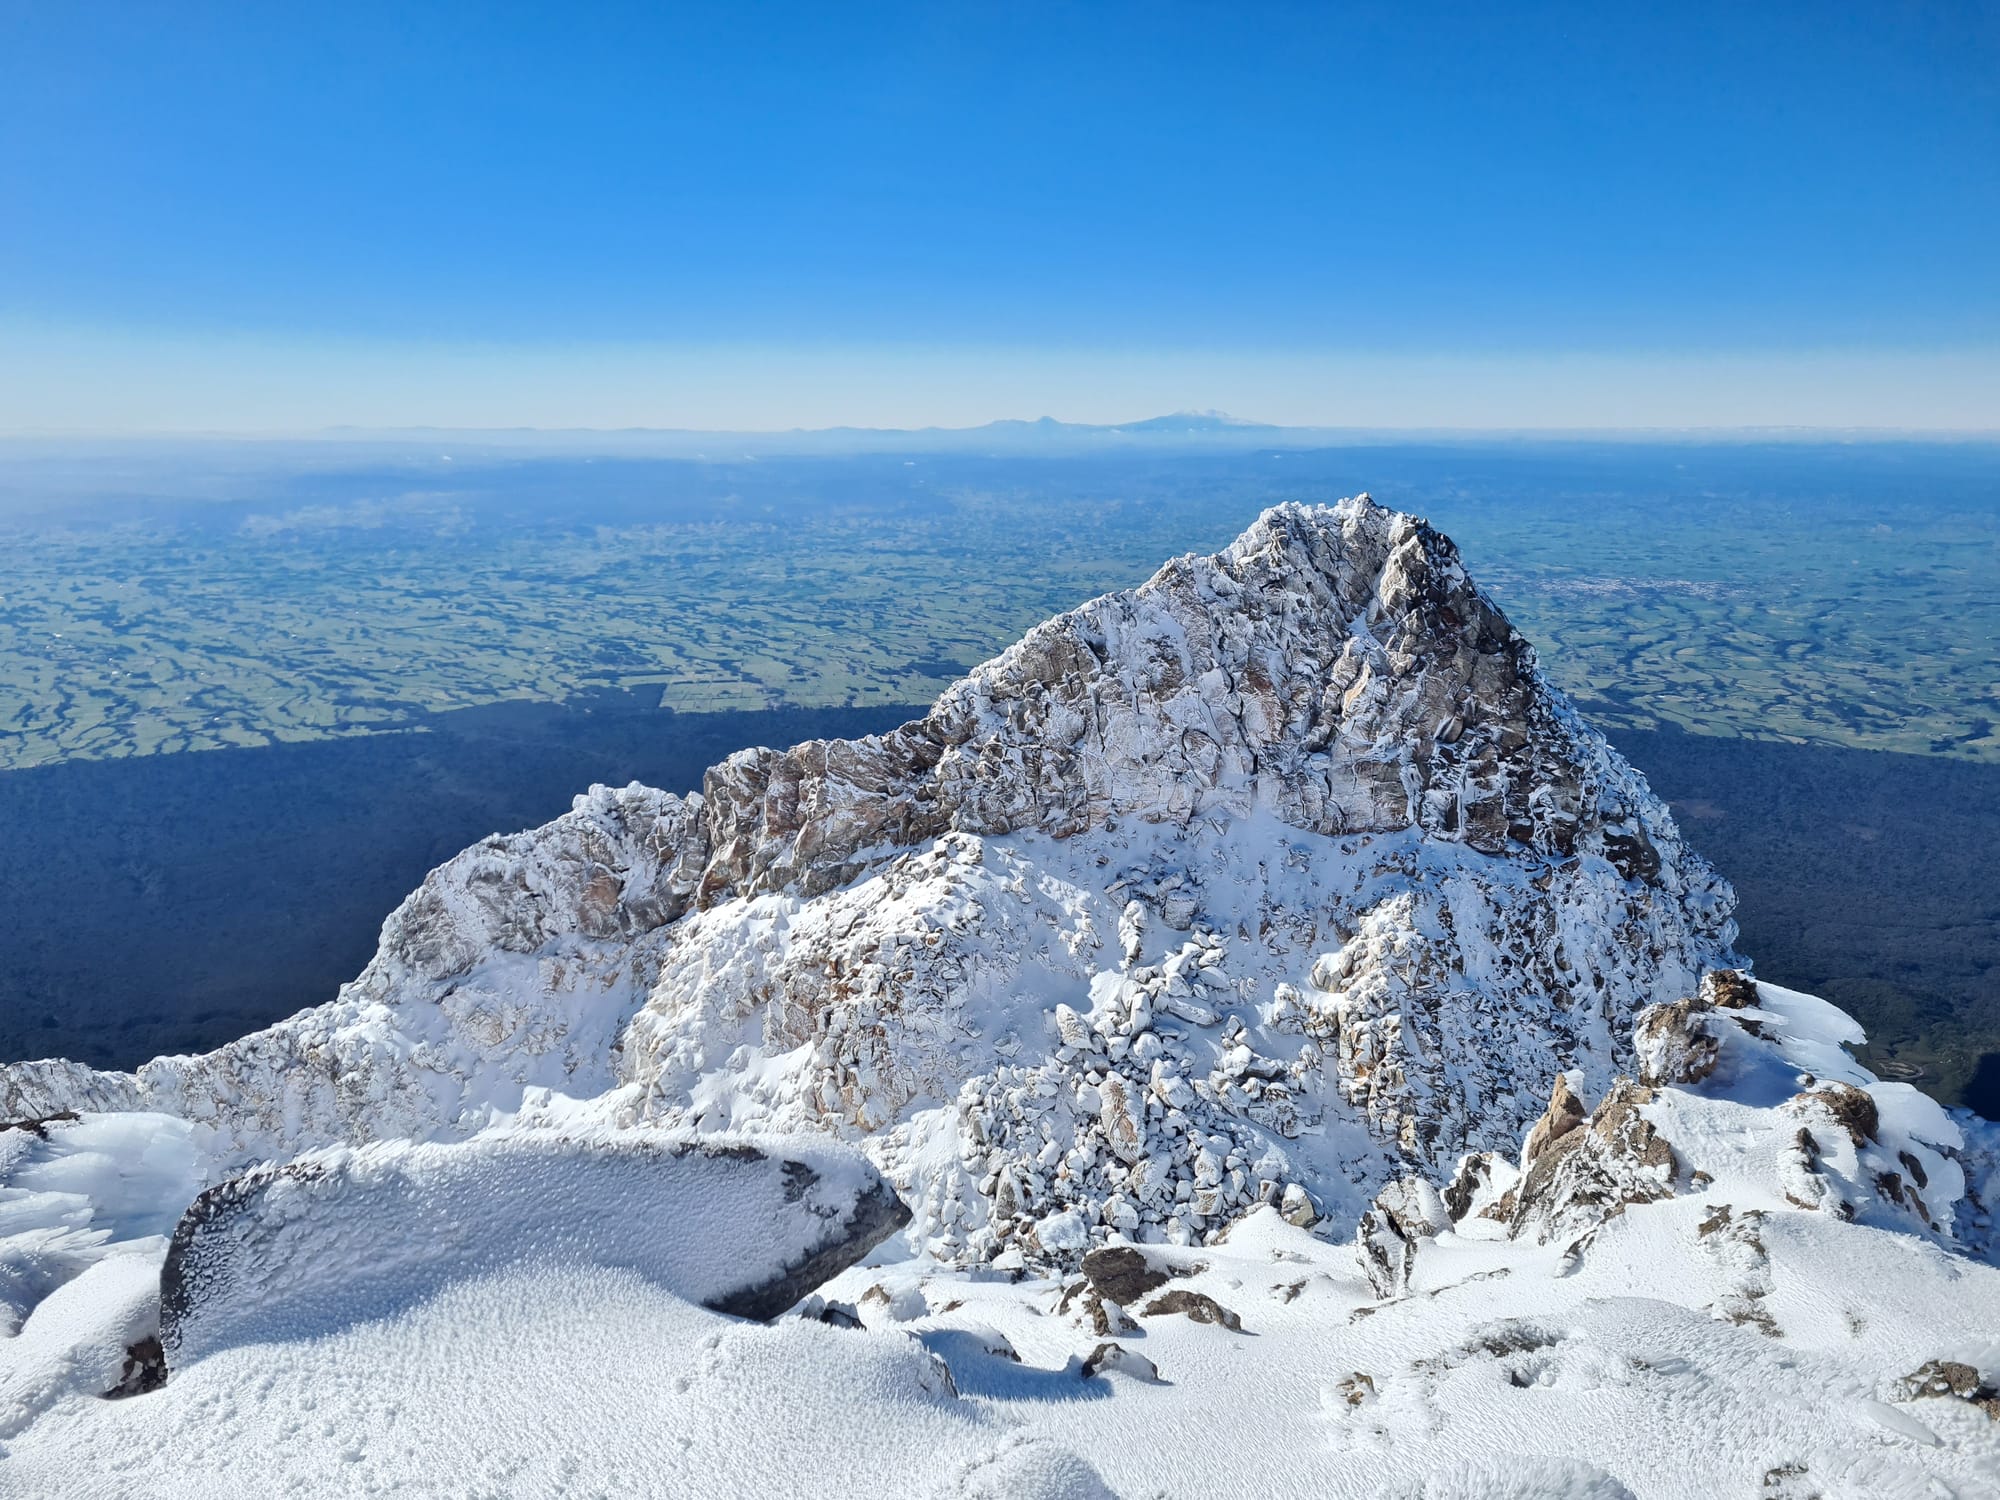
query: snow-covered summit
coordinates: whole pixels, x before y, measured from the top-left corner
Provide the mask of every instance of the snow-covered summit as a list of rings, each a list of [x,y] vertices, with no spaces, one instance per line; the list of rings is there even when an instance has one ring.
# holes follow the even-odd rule
[[[1369,1417],[1396,1377],[1362,1372],[1322,1400],[1348,1438],[1449,1433],[1425,1396],[1497,1348],[1515,1385],[1551,1370],[1603,1371],[1591,1338],[1627,1359],[1654,1337],[1654,1315],[1607,1311],[1584,1334],[1558,1326],[1577,1299],[1666,1297],[1676,1338],[1713,1319],[1717,1361],[1744,1355],[1729,1339],[1811,1339],[1816,1369],[1839,1368],[1878,1427],[1905,1435],[1887,1360],[1942,1359],[1977,1398],[1992,1361],[1898,1291],[1899,1342],[1864,1358],[1852,1348],[1874,1305],[1822,1316],[1845,1265],[1886,1265],[1988,1317],[2000,1304],[1988,1254],[1992,1132],[1852,1063],[1858,1029],[1830,1006],[1746,978],[1727,885],[1688,846],[1645,782],[1562,697],[1443,535],[1361,497],[1333,507],[1275,506],[1218,555],[1175,558],[1146,583],[1057,616],[944,692],[926,716],[879,737],[742,751],[709,771],[700,795],[595,786],[543,828],[486,840],[439,867],[385,922],[378,954],[336,1000],[215,1051],[110,1074],[59,1061],[0,1066],[0,1171],[0,1320],[31,1373],[0,1389],[0,1439],[72,1389],[111,1382],[158,1303],[142,1283],[195,1194],[225,1180],[317,1183],[328,1162],[378,1196],[514,1172],[515,1139],[775,1142],[832,1135],[861,1150],[908,1204],[907,1275],[868,1289],[961,1379],[981,1380],[1001,1322],[1139,1339],[1144,1316],[1235,1328],[1229,1295],[1283,1264],[1274,1318],[1270,1379],[1367,1315],[1374,1361],[1413,1347],[1408,1403]],[[1139,1309],[1071,1278],[1106,1252],[1155,1255],[1188,1285]],[[517,1294],[505,1258],[423,1280],[425,1318],[452,1320]],[[947,1400],[925,1361],[874,1359],[905,1419]],[[1121,1370],[1147,1389],[1151,1359],[1111,1344],[1071,1359],[1065,1380]],[[1533,1325],[1472,1337],[1460,1287],[1513,1276],[1476,1307]],[[1575,1493],[1626,1494],[1601,1466],[1629,1451],[1608,1438],[1581,1467]],[[411,1198],[410,1223],[454,1223],[459,1196]],[[1059,1454],[1036,1465],[1101,1494],[1088,1469]],[[284,1274],[314,1263],[308,1219]],[[969,1296],[995,1326],[951,1320]]]
[[[944,693],[926,717],[882,736],[740,752],[709,772],[699,797],[594,787],[568,815],[532,833],[488,840],[444,865],[385,922],[381,951],[336,1001],[202,1057],[161,1059],[126,1077],[55,1063],[0,1068],[0,1113],[147,1108],[188,1118],[210,1133],[218,1172],[330,1142],[460,1136],[556,1094],[601,1097],[616,1118],[753,1128],[825,1127],[863,1140],[927,1210],[921,1227],[952,1254],[999,1254],[1014,1222],[1080,1214],[1087,1241],[1125,1230],[1198,1240],[1252,1202],[1298,1195],[1338,1217],[1394,1170],[1508,1142],[1537,1114],[1557,1073],[1579,1067],[1600,1084],[1630,1063],[1630,1023],[1644,1004],[1689,994],[1701,971],[1730,961],[1732,897],[1633,771],[1575,714],[1439,532],[1362,497],[1333,507],[1275,506],[1220,555],[1176,558],[1140,588],[1099,598],[1044,624]]]

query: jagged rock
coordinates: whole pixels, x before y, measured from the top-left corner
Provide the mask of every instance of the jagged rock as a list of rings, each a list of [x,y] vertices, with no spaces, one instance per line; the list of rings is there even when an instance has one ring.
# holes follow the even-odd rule
[[[1717,1064],[1720,1042],[1709,1021],[1715,1008],[1698,998],[1690,997],[1668,1004],[1652,1006],[1641,1012],[1635,1025],[1634,1044],[1641,1081],[1652,1087],[1695,1083],[1709,1076]]]
[[[782,1155],[738,1141],[626,1130],[579,1137],[526,1130],[447,1145],[388,1144],[316,1153],[291,1164],[264,1168],[202,1193],[174,1231],[160,1281],[160,1340],[170,1364],[278,1333],[293,1337],[395,1313],[455,1279],[485,1270],[542,1260],[628,1268],[714,1310],[760,1320],[775,1317],[908,1221],[908,1212],[877,1173],[853,1152],[828,1144],[791,1143]]]
[[[1420,1241],[1434,1238],[1452,1225],[1452,1216],[1437,1191],[1420,1178],[1405,1177],[1385,1187],[1362,1218],[1356,1231],[1357,1254],[1363,1269],[1380,1299],[1401,1296],[1409,1287]]]
[[[1142,1310],[1144,1316],[1181,1314],[1198,1323],[1219,1325],[1233,1331],[1240,1331],[1242,1325],[1239,1316],[1207,1295],[1183,1289],[1175,1289],[1161,1294]]]
[[[1470,1153],[1461,1159],[1441,1196],[1446,1211],[1454,1224],[1472,1215],[1493,1218],[1503,1223],[1511,1219],[1514,1200],[1513,1190],[1520,1179],[1519,1171],[1495,1152]]]
[[[1652,1091],[1621,1078],[1585,1122],[1550,1137],[1533,1157],[1524,1152],[1525,1173],[1516,1189],[1509,1229],[1516,1236],[1533,1230],[1539,1240],[1580,1237],[1631,1205],[1672,1196],[1677,1165],[1671,1146],[1640,1112],[1654,1096]]]
[[[1581,1100],[1574,1092],[1568,1074],[1557,1074],[1548,1106],[1528,1134],[1522,1153],[1522,1166],[1525,1171],[1552,1145],[1583,1125],[1587,1112]]]

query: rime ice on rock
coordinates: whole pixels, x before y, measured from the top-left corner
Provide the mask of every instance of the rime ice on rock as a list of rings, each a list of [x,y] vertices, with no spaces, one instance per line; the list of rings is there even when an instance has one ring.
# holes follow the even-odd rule
[[[536,1116],[550,1093],[598,1096],[606,1120],[749,1131],[819,1128],[860,1141],[914,1204],[919,1239],[946,1257],[1060,1259],[1113,1237],[1198,1244],[1264,1202],[1294,1221],[1352,1225],[1378,1187],[1409,1171],[1437,1175],[1466,1150],[1511,1148],[1566,1069],[1597,1091],[1632,1066],[1632,1018],[1730,960],[1732,898],[1637,775],[1572,710],[1439,532],[1360,498],[1334,507],[1276,506],[1219,555],[1172,560],[1151,581],[1051,619],[944,693],[927,716],[882,736],[740,752],[709,772],[699,797],[597,787],[544,829],[480,844],[439,869],[385,924],[379,954],[337,1001],[199,1058],[163,1058],[126,1077],[57,1065],[0,1068],[0,1110],[153,1108],[212,1125],[218,1173],[327,1142],[462,1137],[499,1115]]]

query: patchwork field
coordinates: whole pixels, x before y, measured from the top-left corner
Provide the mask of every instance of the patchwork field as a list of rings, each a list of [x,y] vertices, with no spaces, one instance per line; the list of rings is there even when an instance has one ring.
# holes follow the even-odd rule
[[[268,458],[264,471],[173,474],[158,495],[89,492],[65,508],[26,458],[0,464],[0,767],[314,739],[405,726],[430,713],[517,699],[558,703],[609,686],[685,711],[919,702],[1042,617],[1147,575],[1164,556],[1222,545],[1268,502],[1371,490],[1382,500],[1426,514],[1458,538],[1475,574],[1541,648],[1553,673],[1605,723],[2000,760],[2000,460],[1990,449],[1364,450],[1163,459],[773,459],[754,462],[466,460],[414,454],[327,473]]]

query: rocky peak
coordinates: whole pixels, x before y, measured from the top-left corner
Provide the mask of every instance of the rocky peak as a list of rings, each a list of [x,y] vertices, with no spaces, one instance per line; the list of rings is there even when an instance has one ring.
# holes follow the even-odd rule
[[[1631,1063],[1631,1019],[1733,959],[1730,890],[1689,850],[1642,779],[1569,706],[1439,532],[1360,497],[1333,507],[1278,505],[1219,554],[1176,558],[1138,588],[1097,598],[1047,622],[941,695],[927,716],[879,737],[742,751],[709,771],[699,796],[596,787],[545,828],[487,840],[441,867],[385,922],[381,951],[337,1001],[200,1058],[160,1058],[129,1077],[70,1067],[0,1068],[0,1109],[151,1108],[213,1126],[215,1160],[241,1163],[327,1142],[462,1135],[568,1096],[615,1120],[701,1128],[830,1130],[860,1140],[920,1206],[917,1230],[946,1256],[1067,1258],[1113,1234],[1196,1242],[1262,1201],[1298,1222],[1353,1223],[1384,1182],[1520,1139],[1565,1069],[1595,1092]]]
[[[1453,542],[1421,520],[1379,507],[1365,495],[1335,506],[1274,506],[1221,554],[1175,558],[1139,588],[1098,598],[1045,623],[943,694],[926,717],[880,737],[741,752],[710,772],[703,791],[708,854],[702,901],[796,885],[810,896],[853,877],[867,852],[919,843],[947,830],[999,834],[1031,829],[1066,838],[1118,818],[1181,822],[1267,807],[1290,826],[1329,836],[1413,828],[1493,854],[1515,844],[1560,857],[1590,846],[1635,879],[1661,875],[1660,811],[1642,785],[1543,681],[1530,647],[1465,573]]]

